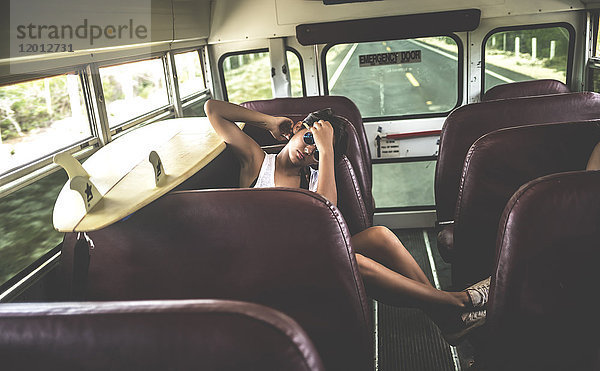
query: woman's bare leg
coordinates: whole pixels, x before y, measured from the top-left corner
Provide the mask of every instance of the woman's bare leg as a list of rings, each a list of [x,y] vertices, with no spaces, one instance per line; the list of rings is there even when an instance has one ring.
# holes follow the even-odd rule
[[[429,313],[435,312],[436,313],[449,311],[450,309],[460,310],[466,307],[469,302],[466,292],[448,292],[437,289],[428,284],[406,277],[363,255],[357,253],[356,258],[363,281],[370,296],[379,301],[396,306],[406,306],[417,307],[425,310]]]
[[[386,227],[375,226],[356,234],[351,238],[351,242],[356,253],[363,255],[396,272],[415,281],[422,283],[428,286],[433,287],[423,271],[395,234]]]

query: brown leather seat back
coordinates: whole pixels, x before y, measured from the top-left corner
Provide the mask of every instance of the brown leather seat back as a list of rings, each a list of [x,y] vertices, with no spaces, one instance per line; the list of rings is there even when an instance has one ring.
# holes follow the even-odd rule
[[[186,180],[175,189],[175,191],[186,190],[211,189],[216,188],[239,188],[240,163],[235,154],[231,148],[229,146],[214,159],[200,170]]]
[[[587,120],[600,118],[600,94],[588,92],[584,92],[498,100],[465,105],[455,110],[447,117],[442,130],[435,179],[435,190],[436,208],[438,221],[453,220],[462,169],[466,154],[470,146],[479,138],[489,132],[503,128],[531,124]]]
[[[312,371],[325,370],[311,340],[295,321],[275,310],[255,304],[230,301],[198,300],[180,301],[150,301],[132,302],[3,304],[0,309],[0,355],[4,369],[11,370],[174,370],[283,370]]]
[[[539,80],[523,81],[497,85],[485,92],[482,98],[482,101],[487,101],[501,99],[543,95],[554,94],[569,93],[570,91],[569,87],[562,82],[552,79],[541,79]]]
[[[596,340],[600,325],[598,291],[600,280],[597,273],[597,265],[600,260],[600,247],[598,240],[600,227],[600,171],[582,171],[545,176],[528,183],[518,190],[507,204],[501,219],[497,245],[499,249],[487,313],[487,324],[491,341],[490,354],[494,370],[600,370],[600,345]]]
[[[345,154],[335,160],[335,173],[337,193],[337,205],[346,222],[351,235],[358,233],[372,226],[373,212],[368,210],[366,206],[368,203],[363,199],[357,174],[350,161]]]
[[[89,234],[95,245],[91,253],[85,298],[89,300],[122,300],[216,298],[254,302],[280,310],[298,322],[313,341],[328,369],[365,370],[372,368],[372,356],[370,314],[347,228],[339,211],[316,193],[297,189],[240,189],[178,192],[163,197],[134,214],[130,218]],[[63,243],[61,262],[61,275],[67,290],[73,276],[73,252],[76,234],[67,234]]]
[[[555,173],[576,170],[583,170],[594,147],[600,140],[600,121],[584,121],[586,122],[533,125],[499,130],[483,136],[470,148],[465,161],[455,216],[452,270],[454,284],[463,286],[489,276],[492,272],[495,253],[494,248],[500,219],[503,209],[514,192],[522,185],[538,177]]]

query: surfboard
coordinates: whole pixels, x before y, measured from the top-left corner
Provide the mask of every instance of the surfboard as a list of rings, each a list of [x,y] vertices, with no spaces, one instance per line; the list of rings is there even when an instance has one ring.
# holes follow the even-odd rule
[[[54,160],[68,172],[69,179],[61,190],[55,203],[53,214],[53,222],[55,229],[61,232],[85,232],[97,230],[116,222],[133,213],[173,189],[208,164],[224,150],[226,146],[205,117],[171,119],[152,123],[124,134],[101,148],[93,154],[82,164],[67,153],[58,154]]]

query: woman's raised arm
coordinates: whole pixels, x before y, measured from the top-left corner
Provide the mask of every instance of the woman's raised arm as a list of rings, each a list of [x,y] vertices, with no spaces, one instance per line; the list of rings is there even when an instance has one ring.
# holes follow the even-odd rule
[[[320,120],[314,123],[310,130],[312,132],[315,139],[316,146],[319,151],[319,172],[317,186],[317,193],[323,196],[333,204],[337,206],[337,190],[335,181],[334,164],[334,150],[333,146],[334,132],[332,125],[327,121]]]
[[[204,108],[211,124],[217,133],[222,137],[225,142],[233,148],[236,154],[240,159],[243,166],[254,161],[259,159],[261,164],[264,153],[258,144],[235,125],[236,121],[264,128],[270,131],[275,138],[281,140],[286,138],[291,132],[292,122],[289,118],[271,116],[255,111],[253,111],[232,103],[211,99],[206,102]]]

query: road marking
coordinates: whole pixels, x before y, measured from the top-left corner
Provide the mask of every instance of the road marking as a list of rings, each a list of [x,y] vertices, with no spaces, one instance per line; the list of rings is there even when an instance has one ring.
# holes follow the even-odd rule
[[[412,73],[408,72],[405,73],[405,74],[410,83],[415,87],[419,87],[420,85],[419,83]]]
[[[512,83],[515,82],[515,81],[504,76],[499,74],[492,71],[486,70],[485,72],[491,76],[501,80],[508,83]]]
[[[426,49],[427,49],[454,60],[458,60],[458,57],[431,46],[422,42],[420,42],[416,40],[408,40],[408,41],[413,43]]]
[[[337,81],[351,57],[358,45],[358,43],[354,43],[353,45],[336,70],[332,76],[328,83],[328,87],[330,91],[331,92]]]
[[[420,42],[416,40],[408,40],[408,41],[427,49],[454,60],[458,60],[457,56],[450,54],[435,48],[422,42]],[[505,82],[510,83],[515,82],[515,81],[509,78],[492,71],[486,70],[485,73],[490,75],[491,76],[501,80]]]

